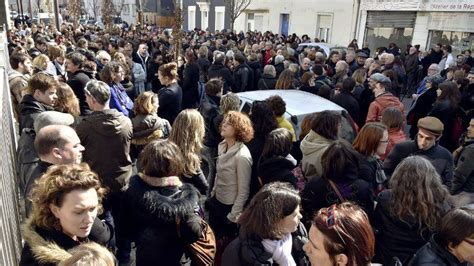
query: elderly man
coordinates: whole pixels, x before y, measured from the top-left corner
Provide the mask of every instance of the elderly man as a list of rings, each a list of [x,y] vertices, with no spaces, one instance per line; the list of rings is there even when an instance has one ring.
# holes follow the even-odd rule
[[[391,83],[390,79],[382,74],[378,73],[370,75],[369,86],[372,91],[373,91],[375,98],[373,102],[369,106],[366,123],[371,122],[380,122],[382,117],[383,111],[389,107],[394,107],[400,110],[403,115],[404,113],[404,106],[397,97],[396,97],[387,91],[390,89]]]
[[[444,124],[437,118],[428,116],[419,120],[417,125],[418,131],[415,140],[406,141],[395,145],[384,162],[384,169],[387,176],[391,176],[398,164],[405,158],[411,155],[420,155],[431,161],[433,165],[442,179],[443,184],[450,188],[453,175],[453,157],[449,151],[438,144],[440,138],[444,129]]]

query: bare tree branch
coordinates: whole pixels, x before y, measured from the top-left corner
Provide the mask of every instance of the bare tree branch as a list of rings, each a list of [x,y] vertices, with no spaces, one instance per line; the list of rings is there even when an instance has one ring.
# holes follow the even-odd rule
[[[229,9],[230,17],[231,31],[235,30],[234,29],[234,25],[235,21],[250,4],[251,4],[252,0],[224,0],[227,5]]]

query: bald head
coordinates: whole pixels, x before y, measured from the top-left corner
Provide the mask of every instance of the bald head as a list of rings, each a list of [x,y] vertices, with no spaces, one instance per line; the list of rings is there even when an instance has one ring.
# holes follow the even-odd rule
[[[44,127],[37,133],[34,144],[35,149],[40,159],[53,164],[61,164],[80,163],[82,156],[82,152],[85,148],[80,144],[80,140],[76,132],[71,127],[62,125],[50,125],[45,127]]]

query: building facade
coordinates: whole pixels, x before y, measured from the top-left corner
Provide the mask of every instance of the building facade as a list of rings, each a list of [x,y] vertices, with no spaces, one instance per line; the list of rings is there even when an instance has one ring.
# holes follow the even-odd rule
[[[390,43],[396,43],[400,48],[404,49],[407,44],[419,44],[423,50],[428,50],[437,43],[450,44],[453,48],[455,54],[467,49],[474,49],[474,0],[361,0],[360,8],[358,16],[358,26],[357,38],[359,41],[359,45],[367,44],[369,48],[373,51],[378,47],[386,46]]]
[[[208,29],[213,32],[217,30],[229,29],[230,27],[229,11],[226,5],[224,0],[204,0],[200,1],[190,0],[181,0],[181,5],[183,12],[184,21],[183,22],[183,29],[189,31],[198,28],[203,30]]]

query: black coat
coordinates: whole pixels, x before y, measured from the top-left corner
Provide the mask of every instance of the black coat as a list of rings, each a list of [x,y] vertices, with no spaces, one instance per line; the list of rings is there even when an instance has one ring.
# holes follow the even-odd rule
[[[285,70],[284,63],[280,63],[275,65],[276,74],[276,78],[278,79],[281,73]]]
[[[265,158],[261,157],[258,166],[258,177],[261,178],[263,185],[273,182],[279,181],[280,182],[287,182],[291,184],[296,189],[297,179],[291,171],[296,167],[292,162],[285,158],[280,156],[278,157]]]
[[[216,78],[221,78],[224,83],[224,90],[223,94],[226,94],[228,91],[233,90],[234,86],[234,80],[232,74],[228,68],[222,64],[213,64],[209,67],[208,74],[209,79]]]
[[[261,90],[270,90],[275,89],[277,79],[268,74],[263,74],[258,82],[258,89]]]
[[[359,103],[352,93],[350,92],[341,92],[341,93],[335,96],[334,95],[333,102],[334,102],[345,109],[346,109],[349,114],[350,114],[354,121],[359,121],[359,111],[360,113],[359,107]]]
[[[129,186],[125,192],[121,216],[122,218],[125,237],[136,243],[136,265],[181,265],[180,260],[184,253],[186,243],[192,243],[196,241],[201,234],[200,218],[194,212],[197,206],[199,198],[198,193],[192,185],[188,184],[184,184],[179,188],[175,186],[161,187],[157,187],[151,186],[146,183],[138,176],[134,176],[130,180]],[[178,219],[180,220],[179,235],[177,223]]]
[[[181,87],[176,83],[175,83],[163,88],[158,92],[159,102],[159,107],[158,114],[163,118],[169,121],[172,126],[175,119],[179,113],[182,109],[182,97],[183,93]]]
[[[199,66],[195,63],[191,63],[193,64],[188,64],[184,67],[182,85],[181,83],[182,91],[182,108],[184,109],[191,108],[195,108],[199,101],[198,83],[199,81]]]
[[[428,114],[432,108],[433,104],[436,100],[437,94],[435,89],[428,89],[417,98],[407,115],[407,121],[409,120],[410,124],[412,125],[410,129],[410,138],[414,138],[418,130],[417,126],[418,120],[428,115]]]
[[[200,75],[200,81],[203,82],[207,82],[208,80],[208,71],[211,64],[209,60],[205,57],[200,57],[197,59],[197,63],[199,67]]]
[[[184,175],[182,176],[181,180],[186,183],[188,183],[192,185],[198,190],[201,195],[206,195],[207,192],[209,188],[209,184],[208,184],[207,180],[202,171],[199,171],[198,173],[189,177]]]
[[[263,147],[267,136],[261,136],[261,134],[257,135],[255,135],[253,139],[249,142],[245,144],[248,148],[251,154],[252,158],[252,162],[259,162],[261,156],[263,151]],[[252,168],[250,184],[250,188],[249,192],[248,201],[249,202],[258,191],[261,187],[260,183],[258,179],[258,163],[252,163]]]
[[[256,61],[252,62],[249,62],[248,65],[252,70],[253,72],[253,76],[251,79],[250,84],[251,82],[250,90],[257,90],[259,81],[262,75],[262,68],[260,62]]]
[[[19,129],[21,133],[25,128],[33,128],[34,121],[37,115],[42,112],[46,111],[50,111],[54,110],[53,107],[49,106],[38,101],[30,94],[26,94],[22,99],[21,103],[18,106],[19,119],[20,128]]]
[[[86,101],[86,95],[84,89],[86,87],[86,83],[90,81],[90,77],[84,71],[80,70],[74,73],[68,73],[68,78],[67,83],[72,89],[79,100],[81,115],[86,115],[90,113],[90,110],[88,105]]]
[[[235,89],[234,92],[240,92],[247,91],[249,88],[252,81],[250,78],[251,76],[250,72],[250,68],[246,63],[242,63],[235,68],[233,75],[234,81],[234,85]]]
[[[456,159],[456,167],[454,171],[453,181],[451,189],[452,194],[456,194],[464,191],[470,193],[474,193],[474,139],[469,139],[462,145],[463,147],[459,155]]]
[[[372,90],[370,90],[366,84],[358,84],[354,87],[353,94],[358,101],[359,105],[359,119],[354,121],[358,122],[357,123],[359,127],[362,127],[365,123],[367,116],[369,107],[371,103],[375,98],[373,93]]]
[[[422,266],[426,265],[441,266],[465,266],[469,264],[465,263],[462,263],[450,252],[445,248],[444,248],[438,243],[436,235],[434,235],[433,238],[420,249],[419,249],[410,261],[409,260],[408,266]]]
[[[430,116],[437,117],[443,123],[444,127],[443,133],[439,141],[440,145],[451,151],[458,147],[458,143],[452,140],[452,136],[451,135],[453,128],[458,109],[453,106],[450,100],[446,99],[445,100],[437,101],[435,102],[431,111],[428,115]]]
[[[219,103],[220,99],[219,97],[214,97],[206,95],[204,99],[199,108],[199,112],[200,112],[204,119],[206,132],[203,144],[208,147],[213,147],[217,148],[218,145],[221,141],[220,128],[220,124],[223,120],[223,116],[219,107]]]

